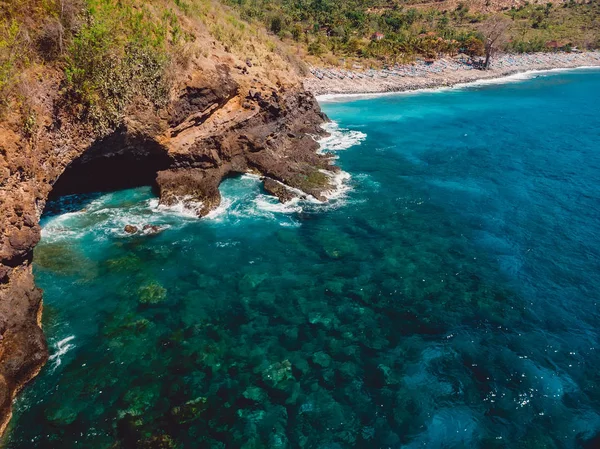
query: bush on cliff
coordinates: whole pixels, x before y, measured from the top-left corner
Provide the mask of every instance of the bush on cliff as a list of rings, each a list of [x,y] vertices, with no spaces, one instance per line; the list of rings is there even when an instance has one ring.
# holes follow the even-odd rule
[[[220,42],[226,51],[261,64],[269,64],[273,71],[286,70],[291,61],[290,52],[268,36],[264,28],[241,21],[235,12],[216,0],[0,0],[0,113],[11,111],[34,119],[22,121],[26,124],[35,123],[35,104],[41,95],[32,95],[31,88],[43,80],[50,82],[38,88],[70,115],[93,126],[95,134],[102,135],[117,127],[130,106],[138,107],[140,102],[160,108],[168,101],[171,80],[187,68],[190,61],[201,56],[209,58],[211,51],[218,48],[215,41]],[[56,86],[50,81],[57,81],[62,71],[60,96],[56,96]],[[23,134],[32,134],[23,125]]]
[[[155,22],[146,10],[134,10],[127,2],[114,2],[103,0],[88,0],[88,4],[84,17],[84,23],[70,45],[66,61],[66,92],[69,99],[77,108],[82,117],[91,120],[100,131],[105,131],[118,125],[125,109],[136,94],[158,107],[166,103],[168,95],[168,84],[165,67],[168,61],[165,42],[166,29],[161,22]]]

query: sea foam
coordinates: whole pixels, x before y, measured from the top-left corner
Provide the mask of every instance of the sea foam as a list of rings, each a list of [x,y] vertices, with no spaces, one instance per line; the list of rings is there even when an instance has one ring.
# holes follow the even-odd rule
[[[331,135],[317,140],[320,145],[319,153],[322,154],[329,152],[344,150],[361,143],[365,140],[367,136],[365,133],[355,130],[351,130],[339,127],[339,125],[335,122],[329,122],[322,126],[323,129]]]
[[[62,356],[63,356],[72,349],[76,346],[70,342],[75,339],[75,335],[70,336],[65,338],[56,343],[55,347],[55,351],[49,358],[50,361],[53,362],[52,369],[54,371],[61,365],[62,361]]]

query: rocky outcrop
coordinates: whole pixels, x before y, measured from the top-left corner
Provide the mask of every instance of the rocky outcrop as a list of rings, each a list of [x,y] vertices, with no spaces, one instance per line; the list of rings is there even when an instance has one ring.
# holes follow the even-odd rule
[[[129,234],[133,234],[137,233],[139,229],[136,226],[132,225],[126,225],[124,228],[125,233]]]
[[[263,182],[263,186],[265,191],[270,194],[278,198],[280,202],[285,203],[297,197],[292,191],[283,184],[270,178],[265,178]]]
[[[299,81],[292,73],[267,73],[268,68],[245,64],[215,50],[209,57],[199,57],[174,80],[170,103],[164,109],[156,110],[141,98],[131,105],[119,128],[107,135],[100,136],[59,107],[59,86],[61,75],[58,71],[40,82],[37,107],[38,127],[34,135],[24,136],[19,118],[10,117],[0,122],[0,426],[2,431],[9,419],[12,400],[21,387],[37,374],[48,358],[48,351],[41,327],[42,293],[35,285],[31,267],[34,248],[40,238],[39,219],[49,196],[151,184],[156,186],[162,204],[170,205],[182,201],[195,208],[199,216],[205,215],[220,204],[219,185],[224,177],[247,172],[258,173],[266,178],[266,189],[285,201],[285,184],[320,199],[330,187],[328,177],[322,174],[322,169],[333,170],[330,158],[317,154],[318,145],[312,137],[322,133],[320,126],[325,118],[313,96],[303,90]],[[235,66],[245,66],[243,71],[231,71]],[[155,233],[161,230],[149,229],[141,233]]]
[[[173,167],[159,172],[157,182],[161,204],[169,205],[182,201],[189,208],[195,209],[199,216],[204,216],[219,205],[221,199],[218,187],[223,177],[246,172],[257,172],[266,176],[269,182],[275,180],[303,191],[318,198],[322,198],[322,193],[330,187],[328,178],[321,175],[320,169],[332,169],[330,158],[317,154],[318,145],[312,136],[322,133],[320,125],[325,119],[313,97],[298,88],[290,92],[279,93],[273,90],[267,95],[250,90],[245,98],[235,97],[219,109],[220,115],[219,121],[209,117],[197,122],[195,113],[192,119],[182,122],[174,130],[169,130],[162,141],[173,160]]]

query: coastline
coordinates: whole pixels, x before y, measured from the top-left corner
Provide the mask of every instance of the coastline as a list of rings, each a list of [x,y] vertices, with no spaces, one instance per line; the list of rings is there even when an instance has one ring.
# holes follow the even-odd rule
[[[550,71],[589,68],[600,68],[600,51],[580,53],[547,53],[528,55],[502,55],[495,59],[490,70],[485,71],[469,68],[450,59],[437,60],[432,64],[417,63],[395,67],[391,70],[368,71],[364,72],[330,69],[314,70],[320,77],[313,74],[304,79],[304,88],[314,94],[319,102],[331,101],[340,97],[390,94],[444,88],[460,87],[486,81],[492,83],[517,75],[531,75]]]

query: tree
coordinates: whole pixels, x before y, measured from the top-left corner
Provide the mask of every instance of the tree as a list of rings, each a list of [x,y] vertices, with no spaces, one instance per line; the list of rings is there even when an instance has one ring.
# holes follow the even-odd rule
[[[482,23],[481,30],[485,39],[484,46],[485,44],[485,58],[484,69],[489,70],[491,59],[495,54],[499,46],[506,42],[507,38],[507,31],[510,24],[510,20],[504,16],[496,15]]]
[[[300,41],[301,38],[303,34],[303,30],[301,25],[297,23],[292,27],[291,33],[293,38],[296,42]]]
[[[480,56],[485,54],[485,47],[484,42],[475,36],[470,36],[463,42],[463,48],[465,53],[471,56]]]
[[[324,52],[323,46],[317,41],[312,41],[308,46],[308,52],[310,55],[317,56],[321,56]]]
[[[274,34],[278,34],[281,32],[282,28],[282,22],[281,17],[277,16],[275,16],[271,18],[270,29]]]

